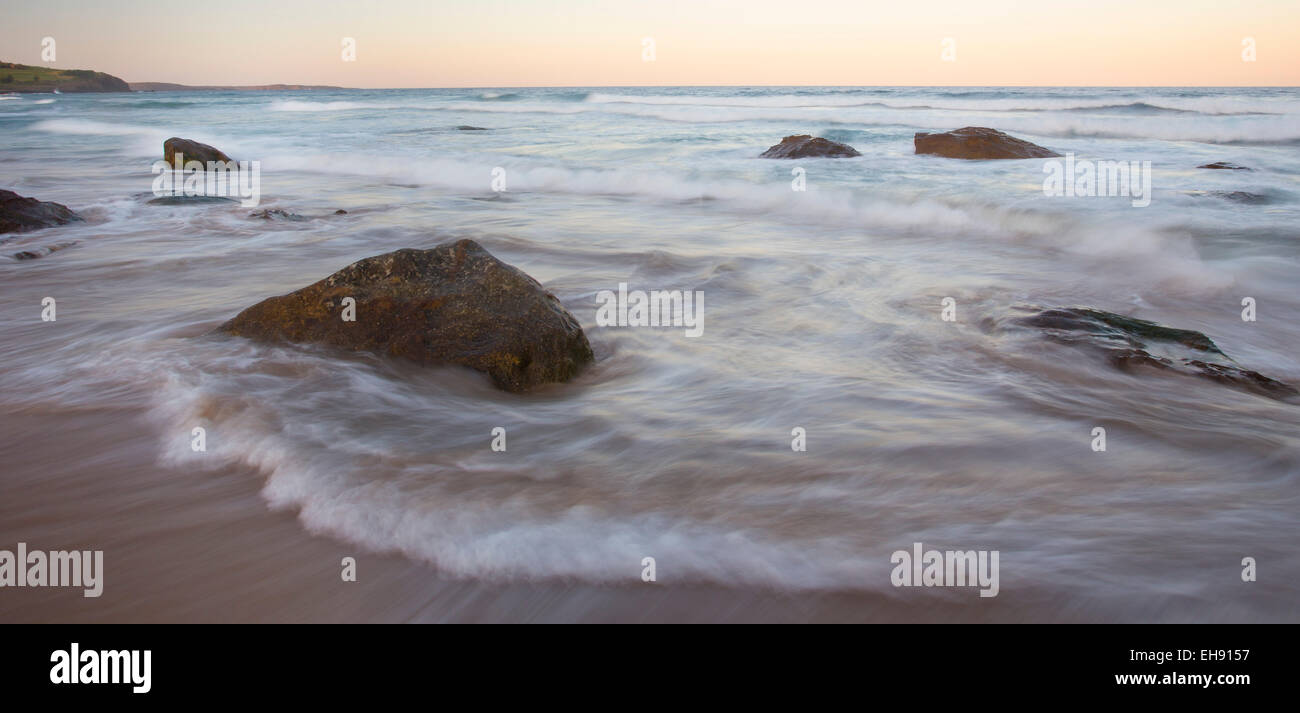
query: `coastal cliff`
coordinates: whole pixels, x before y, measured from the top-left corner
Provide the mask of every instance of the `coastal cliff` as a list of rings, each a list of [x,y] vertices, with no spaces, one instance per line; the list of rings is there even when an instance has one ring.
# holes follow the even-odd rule
[[[127,92],[131,90],[126,81],[105,73],[88,70],[66,70],[4,62],[0,62],[0,93],[12,92],[19,93],[48,93],[56,90],[66,93],[89,92]]]

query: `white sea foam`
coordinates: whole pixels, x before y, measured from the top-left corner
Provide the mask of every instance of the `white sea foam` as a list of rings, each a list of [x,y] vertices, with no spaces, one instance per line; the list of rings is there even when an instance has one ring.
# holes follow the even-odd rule
[[[810,94],[750,96],[682,95],[627,95],[596,92],[585,100],[593,104],[616,104],[686,106],[782,108],[792,107],[815,108],[872,107],[912,110],[919,109],[980,112],[992,112],[1150,109],[1177,112],[1192,112],[1214,115],[1257,114],[1261,113],[1300,114],[1300,102],[1286,100],[1269,102],[1247,101],[1237,98],[1184,98],[1164,97],[1153,101],[1138,94],[1087,99],[1069,97],[984,99],[938,98],[931,96],[903,97],[874,94]]]
[[[270,110],[282,112],[326,112],[397,108],[395,104],[371,102],[337,101],[318,102],[312,101],[285,100],[281,101],[273,101],[270,105]]]
[[[694,103],[617,103],[569,104],[517,103],[504,105],[463,102],[427,107],[432,111],[570,115],[596,112],[699,125],[742,122],[760,122],[831,125],[849,128],[869,128],[911,126],[933,130],[948,130],[959,126],[995,124],[994,128],[1045,137],[1069,137],[1128,138],[1217,143],[1287,143],[1300,141],[1300,122],[1294,114],[1272,114],[1212,116],[1193,114],[1186,117],[1152,116],[1096,116],[1068,113],[1015,113],[991,115],[984,111],[923,109],[907,112],[863,106],[712,106]]]
[[[35,130],[52,133],[97,136],[148,136],[167,135],[166,131],[150,126],[123,124],[84,119],[48,119],[36,123],[31,126]]]

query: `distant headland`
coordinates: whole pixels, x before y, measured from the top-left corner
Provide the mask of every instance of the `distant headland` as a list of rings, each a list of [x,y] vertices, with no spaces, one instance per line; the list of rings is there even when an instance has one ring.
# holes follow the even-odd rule
[[[131,87],[122,79],[105,73],[88,70],[65,70],[6,62],[0,62],[0,93],[47,93],[57,91],[69,93],[80,92],[124,92],[131,91]]]
[[[278,84],[243,86],[189,85],[160,82],[137,82],[129,83],[115,76],[91,70],[59,69],[0,61],[0,93],[48,93],[56,91],[67,93],[92,92],[127,92],[180,91],[280,91],[303,90],[336,90],[344,87],[316,85]]]

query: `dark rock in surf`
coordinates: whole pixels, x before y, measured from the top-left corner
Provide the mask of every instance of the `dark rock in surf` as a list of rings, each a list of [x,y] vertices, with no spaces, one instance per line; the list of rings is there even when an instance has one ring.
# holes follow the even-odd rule
[[[1200,332],[1167,327],[1151,322],[1104,311],[1085,308],[1056,308],[1041,311],[1033,315],[1016,320],[1017,324],[1048,330],[1048,334],[1062,341],[1087,341],[1120,344],[1140,348],[1147,342],[1155,341],[1172,343],[1200,352],[1223,356],[1222,352],[1209,337]]]
[[[1127,372],[1141,366],[1204,378],[1275,399],[1289,399],[1300,395],[1296,388],[1256,372],[1239,367],[1205,334],[1192,330],[1177,329],[1109,312],[1083,308],[1046,309],[1029,316],[1012,320],[1015,325],[1035,328],[1054,341],[1101,351],[1113,366]]]
[[[233,203],[239,202],[231,198],[220,196],[198,195],[189,196],[185,195],[164,195],[152,199],[146,202],[152,205],[183,206],[194,206],[212,204]]]
[[[34,198],[24,197],[12,191],[0,189],[0,233],[22,232],[60,225],[84,220],[67,206],[53,202],[40,201]]]
[[[760,158],[786,159],[809,158],[830,158],[853,157],[861,155],[858,151],[848,145],[809,135],[797,135],[784,137],[780,143],[771,147],[761,154]]]
[[[363,259],[316,283],[286,295],[270,298],[250,307],[217,329],[221,332],[260,340],[325,344],[351,350],[374,352],[426,364],[460,364],[487,374],[499,388],[517,393],[547,383],[568,381],[593,359],[592,350],[577,320],[532,277],[497,259],[472,240],[462,240],[426,250],[406,249]],[[355,321],[342,321],[344,298],[355,299]]]
[[[1011,136],[995,129],[979,127],[966,127],[943,133],[917,132],[914,137],[915,154],[931,154],[951,158],[978,160],[983,159],[1015,159],[1059,157],[1057,152]]]
[[[1210,191],[1211,195],[1231,201],[1244,204],[1253,205],[1262,205],[1271,202],[1268,196],[1261,194],[1242,191]]]
[[[248,217],[266,220],[274,220],[272,219],[300,222],[308,219],[303,216],[278,209],[265,209],[250,213]]]
[[[1203,169],[1230,170],[1242,170],[1251,171],[1253,169],[1228,162],[1215,162],[1209,164],[1198,166],[1198,168]]]
[[[12,257],[16,260],[28,260],[37,259],[77,244],[75,241],[69,242],[57,243],[28,250],[24,250],[13,254]]]
[[[164,141],[164,161],[178,170],[184,167],[177,165],[177,155],[181,156],[184,164],[193,161],[200,161],[206,168],[209,161],[230,162],[232,159],[220,150],[212,146],[187,139],[173,137]]]

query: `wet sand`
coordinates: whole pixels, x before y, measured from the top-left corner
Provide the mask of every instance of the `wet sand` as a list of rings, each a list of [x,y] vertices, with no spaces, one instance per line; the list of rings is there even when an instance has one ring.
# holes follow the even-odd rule
[[[399,556],[372,553],[304,531],[293,512],[272,512],[259,495],[260,477],[254,472],[231,468],[193,473],[156,464],[153,453],[158,440],[140,413],[81,410],[54,413],[29,410],[2,416],[4,477],[0,479],[0,547],[12,550],[20,540],[33,549],[103,549],[105,566],[103,596],[89,599],[75,588],[6,588],[0,591],[0,622],[120,623],[167,622],[907,622],[1091,621],[1116,620],[1106,605],[1060,608],[1049,592],[1029,594],[1003,591],[996,599],[981,599],[970,589],[933,595],[917,590],[903,590],[898,597],[838,592],[791,594],[751,589],[641,582],[633,576],[627,586],[602,586],[564,581],[497,583],[443,579],[429,567]],[[1232,600],[1210,613],[1193,602],[1143,611],[1140,602],[1128,601],[1123,621],[1232,621],[1244,618]],[[358,560],[358,582],[342,582],[339,561],[349,555]],[[1264,584],[1254,592],[1268,599],[1285,593]]]
[[[10,550],[19,540],[42,549],[104,549],[105,583],[102,597],[86,598],[75,588],[17,588],[0,590],[0,622],[487,622],[801,620],[869,617],[867,611],[832,613],[810,602],[771,594],[639,583],[620,588],[564,583],[495,584],[441,579],[432,569],[398,556],[369,553],[304,531],[292,512],[272,512],[258,494],[259,474],[234,468],[192,474],[156,465],[149,450],[157,443],[138,415],[85,412],[59,415],[28,412],[4,416],[6,476],[0,482],[0,540]],[[346,555],[358,559],[358,582],[342,582],[339,563]]]

